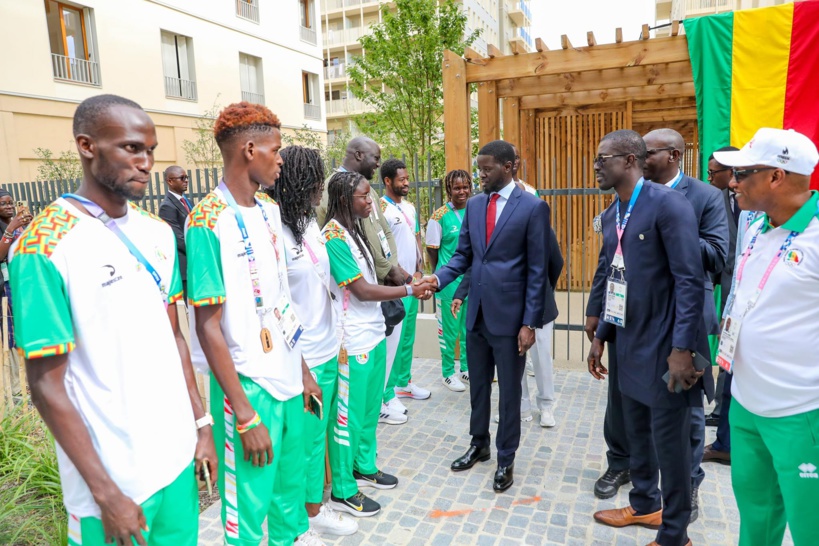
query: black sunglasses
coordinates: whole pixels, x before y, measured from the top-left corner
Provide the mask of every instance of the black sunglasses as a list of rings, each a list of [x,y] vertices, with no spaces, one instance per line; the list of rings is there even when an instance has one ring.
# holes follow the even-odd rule
[[[762,168],[748,169],[744,169],[740,170],[736,168],[732,169],[734,178],[738,182],[746,178],[751,175],[755,174],[762,171],[771,170],[776,170],[778,167],[764,167]]]

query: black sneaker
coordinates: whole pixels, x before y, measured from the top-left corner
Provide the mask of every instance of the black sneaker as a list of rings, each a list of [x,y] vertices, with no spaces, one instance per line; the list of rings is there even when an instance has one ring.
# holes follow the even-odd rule
[[[378,489],[391,489],[396,487],[398,483],[398,479],[394,476],[378,471],[375,473],[366,475],[354,470],[353,475],[359,488],[366,487],[370,487]]]
[[[356,517],[370,517],[380,512],[381,508],[380,504],[360,492],[355,495],[346,499],[340,499],[331,494],[328,504],[330,507],[338,511],[346,512]]]
[[[594,488],[594,494],[597,498],[606,499],[614,497],[621,486],[630,482],[630,474],[629,470],[623,470],[619,471],[609,468],[596,482]]]

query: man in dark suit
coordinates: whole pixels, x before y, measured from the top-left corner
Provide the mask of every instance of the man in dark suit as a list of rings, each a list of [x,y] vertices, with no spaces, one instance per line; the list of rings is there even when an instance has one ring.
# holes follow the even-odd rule
[[[719,323],[714,295],[714,282],[718,282],[728,256],[728,217],[725,210],[723,196],[719,189],[682,173],[681,167],[685,146],[684,138],[675,130],[666,128],[652,131],[644,136],[647,152],[643,173],[646,180],[665,185],[683,194],[693,207],[697,221],[700,248],[705,280],[704,313],[707,335],[719,335]],[[705,416],[703,406],[692,408],[691,425],[692,469],[692,522],[698,518],[698,490],[705,477],[701,464],[705,447]],[[711,366],[705,368],[703,380],[708,401],[712,401],[714,397],[714,382]],[[710,346],[696,347],[698,353],[710,360]]]
[[[471,416],[470,426],[471,445],[466,454],[452,463],[451,469],[457,471],[469,469],[478,461],[487,461],[490,456],[490,434],[491,388],[496,366],[500,393],[500,418],[496,443],[498,450],[498,464],[493,483],[494,491],[503,492],[512,485],[515,453],[520,441],[519,407],[526,352],[535,341],[535,332],[543,323],[549,253],[548,236],[550,213],[547,203],[515,186],[511,172],[516,158],[512,146],[505,141],[492,141],[480,149],[477,161],[484,192],[468,201],[456,253],[447,265],[430,278],[440,290],[471,268],[470,297],[467,319],[467,344],[469,359]]]
[[[739,218],[741,211],[736,202],[735,193],[730,189],[729,184],[733,177],[732,169],[717,162],[711,153],[708,164],[708,178],[711,185],[721,190],[723,195],[723,201],[728,218],[729,234],[729,248],[725,266],[720,276],[721,294],[721,303],[720,310],[724,311],[732,285],[736,258],[737,235]],[[730,449],[730,434],[729,413],[731,401],[731,393],[732,375],[720,369],[716,390],[716,395],[720,401],[711,415],[717,418],[717,427],[716,440],[711,444],[705,446],[702,459],[703,462],[716,462],[730,465],[731,460]],[[725,146],[715,152],[738,151],[737,147]]]
[[[656,540],[649,545],[676,546],[691,545],[686,532],[691,512],[691,452],[690,439],[691,407],[702,406],[702,373],[695,370],[693,353],[706,342],[703,311],[705,282],[696,219],[692,206],[682,194],[661,185],[645,182],[641,176],[647,148],[639,134],[627,129],[607,134],[600,142],[594,166],[600,189],[615,189],[618,198],[602,215],[603,246],[600,255],[604,271],[608,272],[606,303],[588,358],[589,372],[599,380],[608,372],[601,362],[605,340],[615,339],[625,428],[630,450],[630,475],[633,486],[628,507],[594,513],[597,522],[617,527],[635,524],[659,528]],[[662,493],[657,487],[661,477]]]
[[[192,204],[185,194],[188,187],[188,176],[185,170],[178,166],[170,166],[164,171],[163,176],[167,189],[166,195],[159,207],[159,216],[171,226],[176,237],[179,264],[185,301],[187,298],[187,268],[186,249],[184,237],[184,228],[186,219],[192,208]]]

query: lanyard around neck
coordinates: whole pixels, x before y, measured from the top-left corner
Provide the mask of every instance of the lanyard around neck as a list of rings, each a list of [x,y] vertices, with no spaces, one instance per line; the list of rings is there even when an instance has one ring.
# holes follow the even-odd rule
[[[779,262],[782,256],[790,247],[794,240],[801,233],[796,231],[791,231],[786,238],[764,272],[755,292],[749,301],[743,315],[755,306],[774,269]],[[762,221],[759,230],[755,233],[742,256],[742,259],[736,271],[736,278],[737,290],[740,285],[742,279],[745,266],[752,252],[757,239],[764,229],[764,221]]]
[[[115,234],[126,247],[134,258],[149,272],[158,287],[164,303],[167,309],[169,299],[166,288],[158,272],[135,245],[120,228],[116,223],[99,205],[88,199],[72,193],[67,193],[60,196],[64,199],[69,198],[81,203],[92,216],[101,221],[103,225]]]
[[[675,178],[672,182],[669,187],[672,189],[676,188],[682,179],[683,175],[682,171],[680,170]]]
[[[415,231],[415,227],[414,223],[407,215],[397,202],[396,203],[393,199],[386,195],[381,198],[385,200],[389,203],[393,205],[401,212],[405,219],[412,233],[416,232]]]
[[[461,209],[460,208],[461,212],[459,215],[458,210],[460,209],[455,209],[453,203],[449,202],[448,201],[447,206],[454,214],[458,221],[459,227],[462,225],[463,217],[463,211],[466,209]]]
[[[618,196],[615,207],[616,221],[616,231],[618,242],[616,251],[616,255],[623,256],[621,244],[623,234],[626,228],[638,197],[642,189],[644,182],[644,178],[639,179],[633,191],[621,224],[620,215],[620,201]]]

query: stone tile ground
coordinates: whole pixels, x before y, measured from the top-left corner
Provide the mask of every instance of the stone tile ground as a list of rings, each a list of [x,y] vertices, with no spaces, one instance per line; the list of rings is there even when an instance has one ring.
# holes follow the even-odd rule
[[[428,401],[404,401],[409,409],[409,423],[399,426],[379,425],[379,467],[400,477],[399,487],[389,491],[364,490],[382,505],[382,512],[375,517],[359,519],[360,529],[356,535],[335,539],[323,537],[328,544],[417,546],[476,545],[482,546],[499,545],[642,546],[653,540],[656,532],[641,528],[614,529],[594,523],[592,515],[597,510],[625,506],[628,502],[628,488],[622,488],[617,497],[604,501],[593,497],[593,483],[605,468],[605,445],[601,431],[606,397],[606,383],[594,381],[586,372],[556,370],[557,426],[551,430],[539,427],[537,414],[533,422],[523,423],[521,445],[516,455],[515,484],[505,494],[495,494],[490,487],[496,464],[493,445],[493,459],[459,475],[449,471],[449,463],[463,453],[469,442],[468,430],[469,410],[468,393],[452,393],[440,383],[440,361],[416,358],[414,365],[414,380],[434,393]],[[737,544],[739,517],[731,487],[730,468],[708,463],[700,496],[701,516],[688,530],[696,546],[725,546]],[[205,510],[200,519],[200,544],[208,546],[222,545],[218,503]],[[715,429],[708,428],[707,442],[713,441]],[[536,388],[530,379],[530,392]],[[786,537],[786,546],[793,543]]]

